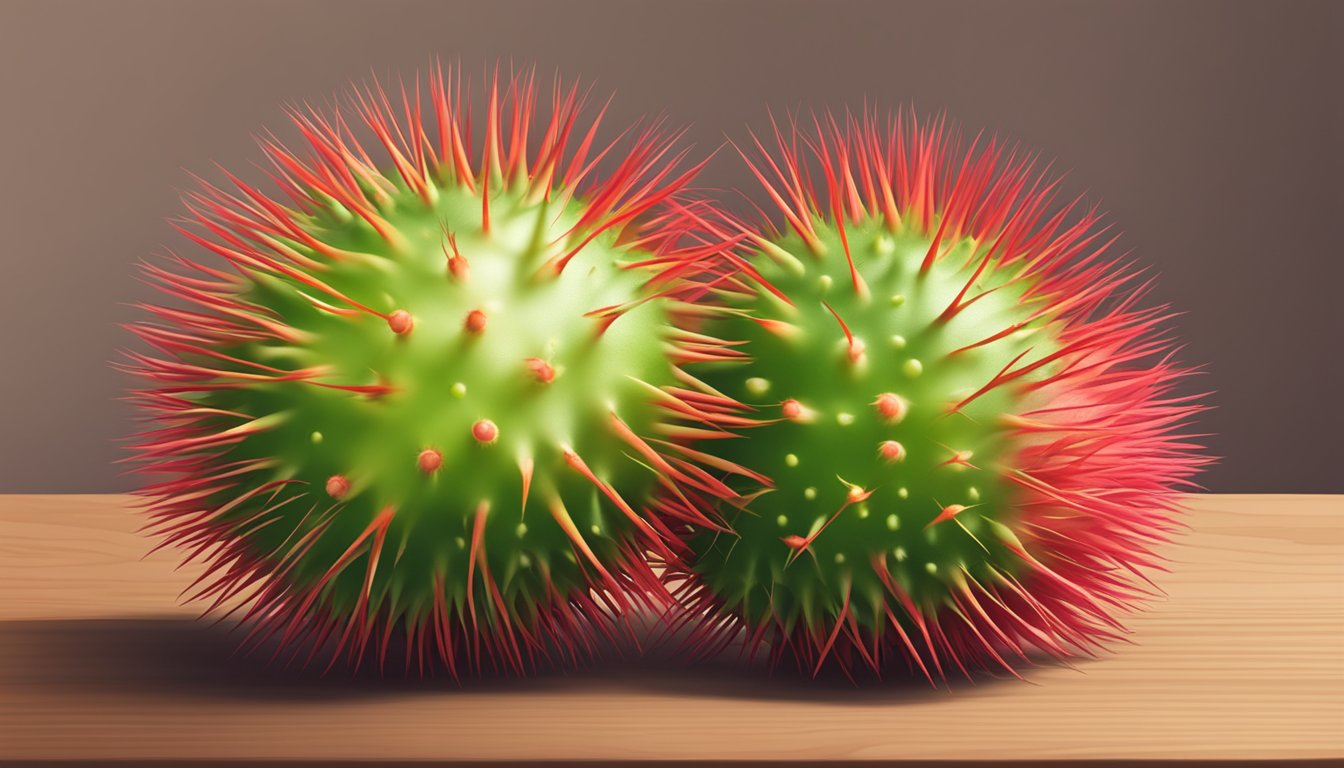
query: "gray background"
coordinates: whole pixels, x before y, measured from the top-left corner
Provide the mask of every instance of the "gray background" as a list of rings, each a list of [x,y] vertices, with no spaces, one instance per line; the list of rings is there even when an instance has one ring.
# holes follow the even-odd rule
[[[260,156],[250,138],[265,126],[283,129],[282,104],[325,100],[350,80],[370,74],[413,73],[438,53],[478,75],[497,58],[597,81],[599,92],[616,90],[610,126],[658,111],[692,127],[688,137],[703,151],[766,124],[767,108],[913,103],[921,112],[944,110],[973,131],[985,127],[1056,158],[1070,173],[1062,190],[1099,198],[1127,235],[1122,242],[1162,275],[1155,297],[1187,312],[1176,324],[1188,345],[1183,358],[1209,365],[1199,387],[1218,389],[1202,427],[1221,463],[1202,477],[1210,490],[1233,492],[1344,492],[1341,443],[1341,312],[1344,266],[1338,243],[1341,202],[1340,6],[1322,2],[918,2],[294,2],[0,2],[0,492],[105,492],[131,487],[112,462],[122,454],[116,440],[132,428],[129,410],[116,399],[128,382],[108,367],[116,348],[130,342],[116,324],[136,316],[125,304],[150,297],[131,269],[136,260],[179,242],[164,219],[181,213],[177,197],[192,170],[210,175],[212,160],[246,172]],[[733,155],[722,152],[702,179],[709,186],[748,186],[746,171]]]

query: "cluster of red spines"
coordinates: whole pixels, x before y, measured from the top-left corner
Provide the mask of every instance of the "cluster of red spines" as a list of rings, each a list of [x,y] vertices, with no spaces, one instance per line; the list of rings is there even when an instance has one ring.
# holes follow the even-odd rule
[[[679,387],[650,387],[669,418],[659,439],[639,437],[614,414],[611,428],[658,472],[667,497],[658,516],[640,513],[592,473],[578,453],[566,449],[566,460],[636,523],[637,537],[608,569],[597,560],[562,508],[551,512],[572,540],[580,560],[593,566],[591,590],[540,595],[531,629],[510,616],[484,558],[480,512],[470,541],[471,583],[479,577],[496,604],[503,626],[478,621],[473,600],[465,617],[450,608],[440,581],[428,609],[398,621],[383,606],[372,612],[367,604],[393,508],[379,514],[316,585],[302,588],[286,577],[331,522],[350,482],[339,475],[302,497],[311,503],[303,525],[279,550],[257,557],[238,535],[296,496],[276,501],[289,479],[249,485],[249,475],[272,468],[266,460],[225,463],[221,458],[234,443],[268,427],[267,419],[200,406],[191,394],[268,382],[299,382],[371,398],[386,395],[395,383],[355,384],[335,380],[324,366],[287,369],[232,357],[222,350],[248,341],[302,343],[302,333],[243,295],[251,273],[274,274],[301,283],[312,306],[330,314],[379,316],[395,334],[413,333],[415,320],[404,310],[381,311],[345,295],[320,277],[329,263],[383,258],[333,247],[304,226],[302,218],[338,208],[360,219],[395,248],[401,236],[380,213],[398,187],[380,170],[340,110],[291,109],[291,117],[309,150],[295,153],[271,135],[261,142],[272,167],[266,172],[287,199],[285,204],[226,172],[235,192],[204,181],[184,198],[193,218],[178,231],[225,262],[218,267],[170,253],[168,265],[144,263],[146,276],[182,306],[137,305],[154,318],[128,327],[158,353],[127,352],[126,370],[149,383],[130,396],[154,427],[134,435],[134,462],[167,478],[144,486],[150,532],[205,564],[205,572],[183,593],[208,604],[206,613],[242,614],[254,645],[271,641],[292,660],[326,651],[358,663],[371,646],[384,659],[397,631],[404,635],[406,665],[426,671],[427,656],[439,659],[454,676],[462,667],[523,671],[542,656],[584,657],[640,606],[665,608],[668,597],[644,557],[648,548],[673,559],[680,547],[665,520],[714,525],[680,490],[714,496],[733,493],[698,461],[709,458],[689,445],[696,437],[732,427],[737,407],[681,371]],[[459,185],[481,196],[481,228],[489,230],[491,189],[522,189],[526,199],[581,199],[583,213],[565,236],[576,245],[541,267],[559,272],[581,248],[604,231],[620,232],[620,242],[650,255],[627,266],[650,274],[644,298],[670,298],[674,318],[693,317],[706,310],[693,302],[717,279],[705,265],[724,243],[683,244],[687,221],[675,211],[698,166],[676,173],[686,154],[655,123],[606,144],[596,143],[604,106],[592,120],[581,119],[587,95],[555,83],[548,112],[539,108],[540,93],[532,72],[489,83],[485,135],[473,143],[470,107],[452,73],[436,69],[428,76],[428,120],[419,82],[391,98],[379,84],[354,90],[351,110],[384,151],[402,184],[428,204],[444,186]],[[321,605],[322,587],[368,554],[361,603],[354,613],[334,616]],[[683,329],[669,338],[679,359],[705,360],[726,352],[711,339]],[[468,279],[469,265],[448,234],[445,255],[453,279]],[[599,335],[632,306],[609,306],[590,311]],[[259,498],[268,499],[247,521],[219,521],[230,508]],[[555,372],[541,360],[527,362],[532,375],[545,384]],[[480,421],[472,429],[477,441],[493,441],[494,424]],[[425,473],[437,470],[436,455],[421,454],[415,461]],[[614,170],[598,175],[596,165],[619,154]],[[526,461],[521,466],[525,495],[533,467]],[[209,507],[208,499],[233,493],[224,506]],[[487,317],[467,318],[483,330]],[[540,118],[541,140],[532,132]]]
[[[935,681],[956,670],[970,676],[976,669],[1014,671],[1038,652],[1060,660],[1076,653],[1091,654],[1124,634],[1117,616],[1133,609],[1155,589],[1141,571],[1163,567],[1156,549],[1177,528],[1181,493],[1196,488],[1191,478],[1208,462],[1189,427],[1203,395],[1182,395],[1177,388],[1195,369],[1179,365],[1166,326],[1173,315],[1166,306],[1141,307],[1151,281],[1136,284],[1142,274],[1106,253],[1115,240],[1095,208],[1084,208],[1080,197],[1057,206],[1057,180],[1036,159],[995,139],[966,143],[947,122],[866,114],[861,117],[816,116],[810,128],[773,126],[773,149],[754,136],[754,151],[740,154],[789,228],[817,253],[823,250],[816,228],[823,223],[837,231],[857,294],[868,293],[847,238],[847,227],[867,221],[929,233],[931,243],[920,268],[927,271],[965,236],[982,243],[965,285],[934,321],[943,323],[988,293],[974,288],[985,269],[1008,270],[1037,306],[1028,317],[954,351],[954,355],[996,341],[1034,322],[1047,321],[1058,342],[1057,352],[1016,357],[981,388],[947,407],[951,415],[992,389],[1013,385],[1031,407],[1004,420],[1018,449],[1004,478],[1021,489],[1014,553],[1022,561],[1017,576],[1000,570],[992,583],[960,578],[945,604],[931,611],[915,603],[891,577],[885,554],[870,563],[887,589],[886,631],[878,633],[859,627],[846,599],[835,622],[787,627],[768,618],[753,625],[724,604],[691,569],[672,562],[664,575],[683,610],[673,629],[691,628],[688,644],[695,656],[712,656],[734,646],[746,657],[767,656],[772,664],[790,660],[813,675],[832,662],[847,675],[858,665],[880,673],[893,659]],[[685,209],[699,231],[720,240],[731,234],[770,255],[777,232],[759,208],[763,231],[726,216]],[[779,295],[740,254],[731,254],[738,272],[720,287],[725,294],[749,297],[763,288]]]

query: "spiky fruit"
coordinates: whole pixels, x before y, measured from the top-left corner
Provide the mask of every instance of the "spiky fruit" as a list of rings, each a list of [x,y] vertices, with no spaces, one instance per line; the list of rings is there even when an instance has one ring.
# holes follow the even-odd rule
[[[212,605],[246,604],[254,643],[278,636],[278,649],[360,659],[372,648],[381,659],[394,641],[421,670],[436,656],[456,675],[459,667],[524,670],[544,656],[568,659],[593,650],[592,633],[609,633],[613,613],[666,597],[642,556],[646,548],[669,555],[667,529],[645,510],[656,490],[684,480],[699,493],[715,493],[681,445],[696,424],[715,420],[680,400],[697,394],[676,366],[714,346],[710,338],[679,330],[685,291],[701,291],[698,250],[678,249],[679,227],[662,209],[690,178],[670,140],[650,126],[626,144],[597,145],[598,118],[584,125],[579,89],[556,85],[550,111],[534,115],[540,100],[530,74],[488,88],[484,136],[474,149],[460,89],[439,71],[428,78],[428,104],[403,86],[393,102],[379,85],[355,90],[346,111],[292,113],[310,151],[302,156],[269,139],[263,144],[283,199],[269,196],[231,176],[234,193],[208,184],[186,197],[195,225],[182,230],[194,243],[224,259],[220,267],[182,257],[145,269],[181,306],[145,306],[152,318],[133,327],[159,354],[132,354],[132,368],[150,384],[135,395],[158,426],[140,436],[138,458],[167,478],[146,487],[153,529],[208,565],[193,594]],[[384,173],[357,140],[346,119],[351,110],[388,158]],[[599,160],[613,167],[599,179]]]
[[[711,327],[720,338],[744,341],[742,359],[694,368],[705,383],[754,409],[755,425],[704,449],[766,478],[756,489],[735,480],[745,500],[718,505],[731,534],[709,529],[690,538],[690,567],[671,566],[667,575],[686,604],[692,644],[706,654],[740,638],[752,654],[768,646],[775,661],[788,657],[815,674],[829,658],[846,671],[860,664],[880,671],[894,658],[934,680],[952,670],[1019,666],[1034,650],[1057,656],[1090,651],[1122,630],[1115,615],[1145,592],[1139,570],[1155,563],[1154,547],[1173,529],[1177,495],[1203,460],[1181,432],[1199,406],[1172,388],[1188,371],[1172,363],[1163,307],[1141,308],[1138,274],[1105,255],[1111,243],[1095,212],[1053,206],[1055,183],[1032,170],[1035,161],[994,141],[965,149],[943,122],[923,126],[866,118],[817,121],[815,131],[775,132],[778,150],[743,156],[790,226],[788,232],[744,233],[757,247],[723,300],[734,311]],[[736,224],[702,220],[704,232],[729,231]]]

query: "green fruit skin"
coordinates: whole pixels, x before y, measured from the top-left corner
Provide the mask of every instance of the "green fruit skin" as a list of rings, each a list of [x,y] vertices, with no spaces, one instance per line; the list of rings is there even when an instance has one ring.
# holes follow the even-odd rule
[[[695,571],[726,609],[742,616],[749,627],[773,621],[787,630],[831,627],[846,608],[861,628],[882,633],[890,620],[883,609],[891,599],[877,571],[884,570],[925,611],[942,605],[966,573],[989,582],[991,571],[1013,574],[1021,561],[1007,550],[1014,542],[1014,485],[1008,481],[1014,447],[1003,417],[1024,411],[1028,396],[1018,387],[997,387],[950,415],[950,407],[978,390],[1020,354],[1043,355],[1058,347],[1048,328],[1030,317],[1033,303],[1023,300],[1028,281],[1009,282],[1007,271],[986,269],[969,295],[998,287],[947,320],[938,319],[971,277],[987,245],[967,238],[940,246],[944,254],[921,274],[932,237],[923,231],[890,229],[871,219],[845,229],[853,262],[867,290],[856,289],[838,229],[814,220],[819,245],[815,250],[796,235],[778,237],[755,266],[793,307],[763,288],[735,306],[745,312],[718,319],[711,331],[722,338],[746,341],[747,362],[706,364],[694,370],[708,384],[754,408],[761,423],[713,446],[716,455],[768,476],[774,485],[744,508],[719,505],[730,533],[703,531],[690,538]],[[896,394],[907,407],[900,419],[885,419],[876,404],[882,394]],[[1021,329],[997,341],[967,351],[953,352],[1021,322]],[[797,400],[806,412],[802,419],[784,418],[784,401]],[[784,322],[796,329],[781,335],[762,326],[757,319]],[[885,440],[900,443],[899,459],[880,453]],[[952,504],[966,509],[939,523],[933,521]],[[785,537],[810,538],[805,550],[790,546]],[[859,346],[851,346],[835,314],[846,323]]]
[[[228,510],[218,518],[263,562],[271,562],[324,518],[331,522],[313,544],[284,574],[297,590],[320,589],[323,611],[342,616],[358,609],[368,561],[363,555],[323,585],[323,578],[383,510],[393,512],[369,591],[369,610],[423,617],[432,607],[436,579],[443,582],[446,603],[460,616],[477,606],[483,621],[497,625],[496,605],[480,578],[468,581],[475,514],[488,508],[481,546],[508,608],[529,623],[538,603],[588,588],[591,579],[550,509],[561,503],[599,560],[614,568],[631,548],[633,524],[602,492],[565,462],[568,448],[636,509],[651,494],[656,477],[611,430],[611,414],[618,414],[637,434],[647,434],[660,417],[639,379],[655,386],[673,383],[673,368],[660,342],[669,324],[664,301],[645,301],[630,309],[600,335],[589,311],[641,298],[648,271],[621,267],[636,257],[608,231],[583,247],[559,276],[543,265],[579,238],[567,232],[582,212],[582,201],[534,202],[509,189],[491,190],[489,232],[483,230],[480,195],[459,187],[444,187],[429,208],[403,188],[384,215],[403,241],[392,247],[364,222],[333,206],[306,221],[307,228],[330,246],[377,257],[332,264],[319,277],[330,286],[383,314],[405,309],[415,320],[411,332],[398,336],[377,315],[337,314],[314,307],[305,295],[325,298],[293,278],[253,273],[242,297],[302,334],[301,342],[252,341],[224,351],[240,360],[283,368],[324,367],[320,381],[352,385],[389,385],[387,394],[367,395],[295,381],[263,382],[201,394],[200,404],[267,420],[269,427],[240,441],[217,461],[266,460],[274,465],[245,479],[250,485],[289,480],[278,499],[263,497],[235,505],[238,489],[223,490],[207,502]],[[447,268],[445,230],[470,266],[466,279],[455,278]],[[351,490],[337,501],[326,497],[323,484],[336,475],[347,478]],[[498,439],[485,445],[473,436],[473,425],[484,418],[497,425]],[[416,457],[426,448],[440,452],[443,466],[431,474],[420,470]],[[529,372],[528,358],[546,360],[557,374],[549,384]],[[464,328],[468,312],[484,311],[487,325],[479,334]],[[265,526],[251,519],[263,505],[292,500],[265,516]],[[530,462],[535,470],[525,505],[522,466]]]

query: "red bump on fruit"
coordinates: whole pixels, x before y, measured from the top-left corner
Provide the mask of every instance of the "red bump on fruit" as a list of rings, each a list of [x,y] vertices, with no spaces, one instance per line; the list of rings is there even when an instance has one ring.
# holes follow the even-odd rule
[[[391,330],[398,335],[403,335],[407,334],[412,330],[414,323],[412,315],[407,311],[403,309],[399,309],[388,315],[387,322]]]
[[[953,504],[945,507],[941,510],[938,516],[925,526],[926,529],[944,521],[955,518],[959,514],[968,508],[964,505],[957,504]]]
[[[487,324],[487,317],[484,311],[477,309],[469,312],[464,323],[464,327],[469,333],[476,334],[482,333],[485,329]]]
[[[437,450],[431,449],[425,449],[417,456],[417,465],[420,471],[426,474],[432,474],[438,470],[442,465],[443,461],[442,456]]]
[[[544,384],[549,384],[555,379],[555,370],[550,364],[539,358],[529,358],[525,361],[528,368],[537,381]]]
[[[479,442],[483,444],[489,444],[494,442],[498,437],[498,428],[494,422],[488,419],[482,419],[475,422],[472,427],[472,436]]]
[[[889,392],[880,394],[874,403],[881,418],[889,424],[899,423],[904,417],[908,408],[906,401],[898,395]]]
[[[325,489],[327,494],[332,498],[338,500],[342,499],[349,493],[350,487],[349,481],[343,475],[333,475],[326,480]]]
[[[447,260],[447,264],[450,275],[456,280],[465,281],[469,275],[469,262],[463,257],[458,248],[455,235],[445,231],[445,238],[446,242],[443,248]],[[451,246],[451,253],[448,252]]]
[[[781,412],[784,418],[793,421],[798,421],[802,419],[803,413],[803,408],[800,402],[794,399],[786,399],[781,405]]]
[[[893,440],[885,440],[879,446],[879,454],[887,463],[895,463],[903,460],[906,455],[906,450],[900,442]]]
[[[453,278],[460,281],[465,281],[469,275],[469,265],[466,259],[460,256],[453,256],[448,258],[447,263],[449,271]]]
[[[848,358],[851,363],[857,363],[862,360],[866,350],[866,346],[862,339],[855,337],[849,343],[847,353]]]

